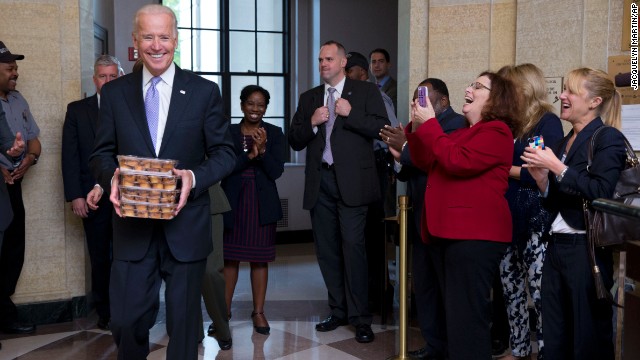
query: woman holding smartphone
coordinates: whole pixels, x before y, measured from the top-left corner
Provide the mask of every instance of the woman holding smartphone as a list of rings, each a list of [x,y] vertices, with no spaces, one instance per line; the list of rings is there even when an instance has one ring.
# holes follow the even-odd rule
[[[421,107],[416,99],[411,105],[412,121],[406,128],[409,151],[415,166],[428,174],[422,223],[423,241],[429,243],[438,254],[434,259],[442,292],[444,296],[449,359],[491,359],[491,343],[490,326],[491,316],[490,289],[500,261],[512,237],[511,215],[505,196],[508,185],[508,177],[512,162],[514,131],[518,131],[519,100],[513,83],[494,72],[483,72],[466,90],[462,109],[468,125],[450,134],[444,133],[436,118],[432,104],[427,100],[427,107]]]
[[[564,360],[569,359],[592,360],[609,360],[614,358],[612,317],[612,304],[605,299],[597,300],[595,284],[591,270],[583,208],[583,200],[612,197],[618,178],[625,165],[626,151],[623,136],[616,128],[621,124],[621,97],[605,72],[589,68],[579,68],[568,73],[561,97],[561,118],[572,124],[572,129],[566,137],[555,145],[544,149],[527,147],[522,157],[529,172],[536,181],[539,190],[545,198],[543,204],[550,214],[547,250],[544,261],[542,277],[542,307],[544,334],[544,360]],[[595,248],[595,255],[606,289],[613,287],[613,262],[611,248]],[[598,134],[593,151],[592,162],[588,169],[588,145],[594,132],[605,125],[610,125]]]
[[[527,170],[522,167],[523,161],[520,157],[529,144],[535,145],[534,136],[544,141],[538,141],[537,146],[554,145],[564,136],[560,119],[552,112],[553,108],[547,101],[546,81],[542,72],[536,65],[526,63],[516,66],[504,66],[498,73],[511,80],[517,87],[523,103],[521,115],[523,126],[519,132],[515,134],[513,161],[509,174],[509,187],[506,195],[512,215],[513,231],[513,239],[500,263],[500,275],[510,328],[511,354],[499,358],[505,360],[514,360],[529,359],[531,354],[531,331],[529,327],[529,316],[527,288],[535,306],[538,359],[543,359],[544,342],[542,335],[542,314],[541,291],[542,268],[546,246],[541,238],[548,225],[549,214],[542,206],[536,183]]]

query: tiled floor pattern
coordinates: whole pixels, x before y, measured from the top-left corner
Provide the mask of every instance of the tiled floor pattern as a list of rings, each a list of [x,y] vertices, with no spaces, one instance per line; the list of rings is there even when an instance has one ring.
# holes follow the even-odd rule
[[[265,312],[272,328],[269,336],[254,333],[250,316],[252,310],[250,285],[247,266],[242,267],[232,307],[233,317],[230,322],[232,330],[233,346],[230,351],[221,351],[215,339],[206,336],[199,349],[200,359],[306,359],[330,360],[341,359],[385,359],[398,354],[398,335],[397,326],[393,325],[398,319],[390,319],[391,326],[380,326],[380,316],[375,316],[372,328],[376,334],[375,342],[368,344],[359,344],[354,339],[354,329],[350,326],[341,327],[334,331],[326,333],[315,332],[314,325],[328,314],[325,289],[311,244],[278,245],[277,261],[271,264]],[[117,352],[110,333],[95,328],[96,317],[92,316],[69,323],[39,326],[35,335],[25,336],[1,335],[0,360],[10,359],[31,360],[81,360],[116,359]],[[165,351],[168,340],[165,330],[164,314],[162,309],[157,323],[150,331],[151,352],[148,360],[165,360]],[[414,349],[424,345],[416,328],[409,328],[407,349]],[[205,322],[203,332],[210,323]]]

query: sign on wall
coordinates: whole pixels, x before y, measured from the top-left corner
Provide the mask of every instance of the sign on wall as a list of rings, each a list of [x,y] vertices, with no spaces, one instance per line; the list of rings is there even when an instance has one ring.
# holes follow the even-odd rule
[[[559,97],[563,90],[563,77],[546,77],[547,91],[547,98],[548,102],[552,104],[554,108],[554,111],[559,117],[561,109],[561,102]]]

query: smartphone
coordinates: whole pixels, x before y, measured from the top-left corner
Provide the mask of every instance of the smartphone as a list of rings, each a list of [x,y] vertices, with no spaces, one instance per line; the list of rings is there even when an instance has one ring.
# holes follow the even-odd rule
[[[543,137],[542,135],[539,136],[530,137],[528,140],[530,148],[531,147],[535,149],[535,148],[539,148],[543,150],[545,149]]]
[[[422,107],[427,107],[428,88],[425,86],[419,86],[418,89],[418,97],[419,105]]]

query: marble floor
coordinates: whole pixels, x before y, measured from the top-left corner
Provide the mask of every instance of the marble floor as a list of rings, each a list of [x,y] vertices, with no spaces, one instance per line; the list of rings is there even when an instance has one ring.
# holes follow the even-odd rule
[[[382,326],[380,315],[375,316],[372,328],[376,335],[375,341],[368,344],[360,344],[354,340],[355,330],[350,326],[343,326],[334,331],[325,333],[315,332],[314,325],[328,315],[327,295],[311,243],[299,244],[277,245],[277,260],[270,265],[269,281],[265,311],[272,332],[267,336],[255,333],[250,316],[252,310],[251,293],[247,266],[242,266],[232,308],[233,317],[230,322],[233,341],[232,350],[221,351],[215,339],[207,336],[199,347],[200,359],[361,359],[371,360],[388,358],[399,354],[398,342],[397,307],[386,326]],[[1,344],[0,359],[41,360],[80,360],[117,359],[117,351],[110,333],[96,328],[97,316],[93,315],[67,323],[38,326],[35,335],[0,335]],[[165,360],[165,351],[168,341],[165,328],[164,314],[162,309],[156,324],[150,332],[151,351],[148,360]],[[416,349],[424,345],[417,327],[408,327],[407,350]],[[203,331],[208,328],[210,322],[202,305],[205,322]]]

